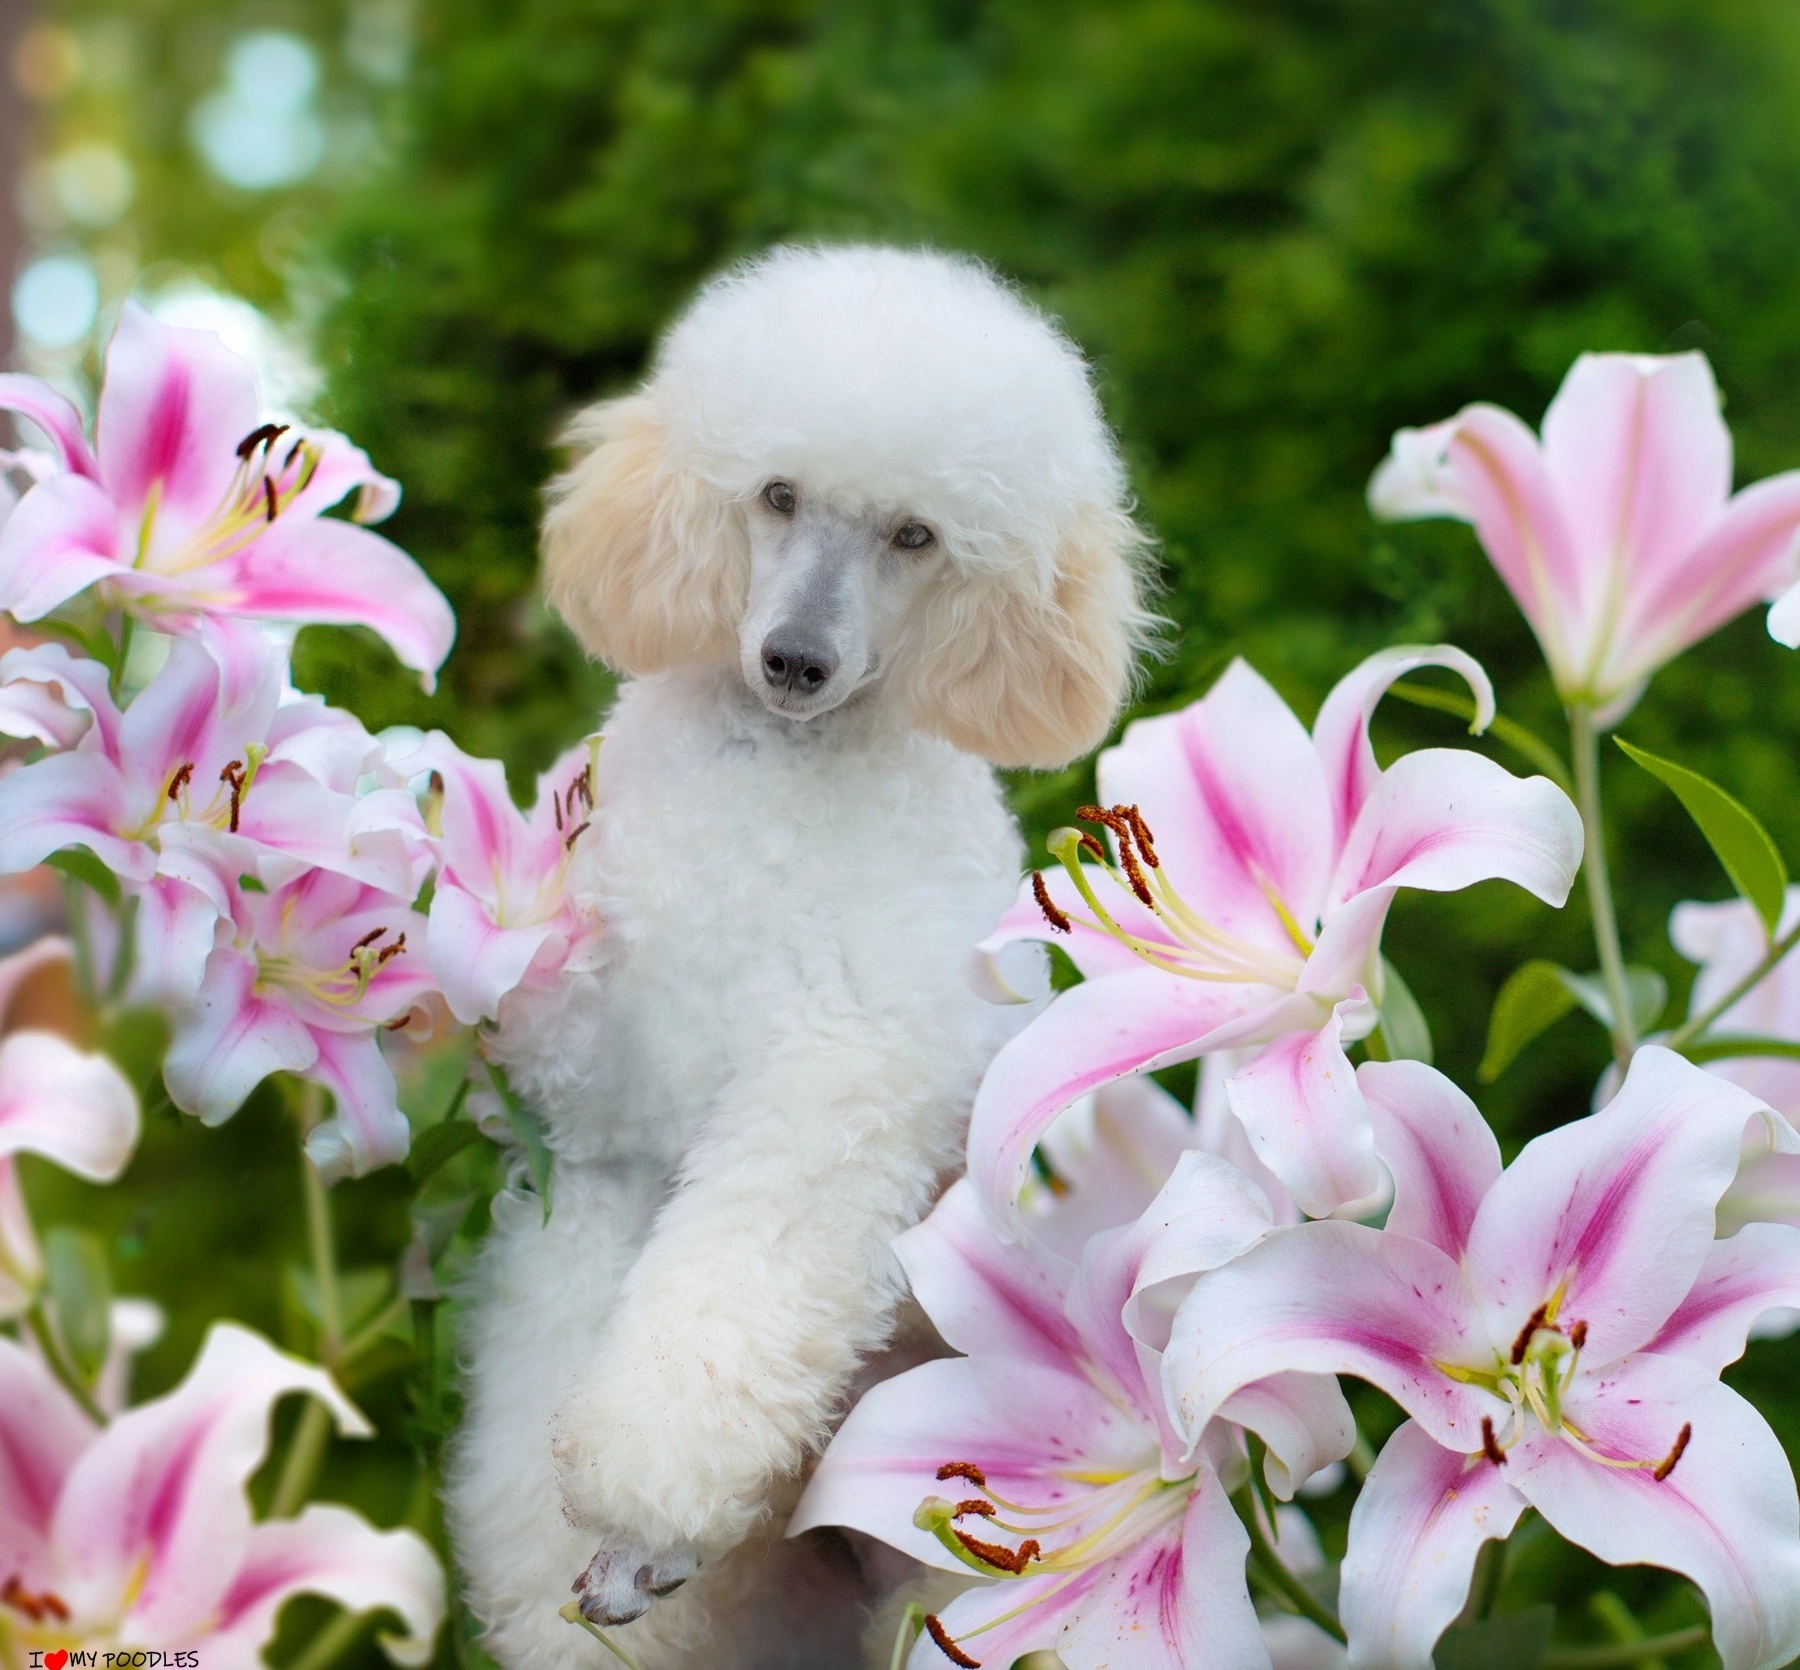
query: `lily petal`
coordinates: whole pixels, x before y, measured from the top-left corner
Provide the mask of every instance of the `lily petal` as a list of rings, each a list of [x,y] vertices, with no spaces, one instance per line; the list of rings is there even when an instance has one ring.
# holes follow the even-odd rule
[[[895,1251],[914,1294],[945,1342],[965,1353],[997,1354],[1054,1368],[1066,1366],[1081,1350],[1077,1329],[1064,1314],[1064,1298],[1073,1270],[1062,1260],[1027,1242],[1002,1242],[967,1177],[954,1182],[927,1220],[895,1239]]]
[[[1508,1537],[1528,1503],[1507,1480],[1506,1471],[1479,1454],[1471,1457],[1437,1444],[1417,1422],[1409,1421],[1388,1438],[1353,1508],[1340,1592],[1341,1614],[1348,1638],[1350,1670],[1433,1670],[1433,1650],[1440,1635],[1464,1607],[1476,1557],[1485,1541]]]
[[[1108,803],[1137,804],[1150,826],[1159,857],[1178,890],[1216,926],[1264,948],[1292,954],[1296,944],[1274,901],[1304,930],[1318,917],[1330,868],[1331,848],[1320,832],[1330,827],[1330,804],[1324,771],[1307,732],[1267,681],[1242,660],[1235,660],[1202,700],[1177,712],[1131,723],[1121,743],[1101,754],[1097,767],[1100,795]]]
[[[1615,1457],[1656,1459],[1669,1453],[1684,1427],[1691,1433],[1677,1465],[1661,1482],[1650,1471],[1601,1467],[1559,1438],[1534,1430],[1508,1454],[1508,1479],[1562,1535],[1610,1563],[1650,1563],[1681,1573],[1701,1587],[1711,1611],[1713,1642],[1726,1670],[1775,1670],[1800,1653],[1800,1510],[1792,1470],[1773,1431],[1749,1403],[1701,1369],[1661,1356],[1642,1355],[1599,1376],[1579,1375],[1564,1405],[1595,1451]]]
[[[262,1670],[262,1649],[273,1635],[281,1605],[293,1594],[324,1595],[354,1614],[382,1610],[399,1615],[405,1633],[380,1637],[388,1658],[405,1667],[428,1663],[444,1611],[444,1575],[430,1547],[411,1529],[377,1530],[357,1514],[336,1505],[312,1504],[296,1519],[258,1524],[251,1529],[243,1561],[219,1607],[217,1628],[202,1639],[201,1655],[212,1670]]]
[[[1362,807],[1382,775],[1367,734],[1376,706],[1394,682],[1420,667],[1434,666],[1457,672],[1468,684],[1478,709],[1470,731],[1479,735],[1492,721],[1496,709],[1491,683],[1478,661],[1451,645],[1397,646],[1374,653],[1337,683],[1326,697],[1313,726],[1313,740],[1325,772],[1333,815],[1334,847],[1340,850]]]
[[[253,367],[212,332],[172,327],[157,321],[136,303],[127,300],[108,348],[95,426],[100,480],[130,527],[146,522],[156,551],[166,550],[212,515],[241,465],[235,447],[259,423],[260,407]]]
[[[1800,1229],[1781,1224],[1752,1223],[1727,1240],[1714,1241],[1697,1281],[1645,1349],[1718,1371],[1741,1356],[1755,1322],[1772,1308],[1800,1308]]]
[[[0,1334],[0,1569],[16,1574],[33,1593],[52,1585],[56,1573],[49,1547],[51,1524],[67,1475],[84,1449],[91,1443],[97,1429],[45,1366],[11,1338]]]
[[[1394,1200],[1384,1227],[1434,1245],[1460,1261],[1481,1202],[1503,1172],[1498,1142],[1472,1101],[1450,1079],[1421,1062],[1367,1062],[1356,1071],[1373,1126],[1376,1152],[1394,1177]]]
[[[1096,924],[1089,904],[1065,869],[1055,864],[1040,873],[1051,902],[1071,921],[1067,933],[1051,927],[1037,899],[1033,882],[1027,877],[1016,900],[1002,916],[991,934],[974,949],[991,963],[1007,947],[1022,940],[1050,943],[1064,951],[1086,979],[1141,969],[1145,964],[1131,948]],[[1083,866],[1089,883],[1117,924],[1128,933],[1156,944],[1174,943],[1158,917],[1133,896],[1116,887],[1099,866]],[[992,977],[1006,984],[996,967]]]
[[[1356,1422],[1337,1380],[1329,1375],[1283,1372],[1255,1382],[1233,1393],[1220,1409],[1223,1418],[1257,1434],[1268,1448],[1264,1463],[1265,1478],[1274,1496],[1289,1502],[1298,1488],[1320,1469],[1349,1455],[1356,1444]]]
[[[84,1053],[53,1032],[21,1029],[0,1039],[0,1157],[22,1152],[38,1153],[91,1182],[108,1183],[119,1177],[135,1147],[141,1126],[137,1092],[105,1055]]]
[[[968,1173],[999,1223],[1018,1225],[1017,1199],[1037,1140],[1057,1115],[1087,1092],[1116,1078],[1193,1058],[1206,1050],[1213,1033],[1275,995],[1265,988],[1187,980],[1148,968],[1090,981],[1065,992],[996,1055],[978,1090],[971,1116]]]
[[[1351,1223],[1330,1220],[1277,1231],[1231,1264],[1201,1276],[1179,1312],[1164,1360],[1164,1389],[1183,1434],[1191,1444],[1238,1389],[1278,1373],[1353,1374],[1385,1390],[1441,1443],[1463,1450],[1479,1448],[1482,1415],[1501,1420],[1508,1408],[1500,1399],[1447,1376],[1440,1365],[1491,1366],[1491,1349],[1470,1302],[1461,1269],[1429,1244]]]
[[[1318,1218],[1345,1210],[1351,1217],[1383,1191],[1383,1178],[1376,1159],[1373,1132],[1355,1074],[1342,1048],[1343,1014],[1336,1009],[1322,1028],[1313,1032],[1292,1032],[1274,1042],[1226,1084],[1227,1097],[1262,1163],[1281,1180],[1303,1211]]]
[[[317,1056],[307,1075],[332,1090],[336,1116],[308,1133],[307,1150],[328,1182],[346,1175],[360,1176],[378,1167],[403,1161],[411,1145],[410,1127],[397,1102],[397,1084],[372,1030],[350,1033],[315,1031]]]
[[[1333,908],[1375,888],[1410,887],[1433,891],[1456,891],[1488,878],[1508,879],[1555,907],[1563,905],[1580,864],[1584,840],[1579,815],[1568,796],[1545,777],[1517,778],[1483,756],[1462,749],[1427,749],[1403,755],[1381,777],[1352,827],[1330,887]]]
[[[178,1018],[164,1066],[165,1082],[172,1100],[182,1109],[214,1125],[229,1117],[264,1078],[278,1070],[304,1071],[316,1061],[319,1050],[307,1028],[280,1002],[258,995],[256,961],[230,947],[215,950],[208,959],[203,982],[193,1007]]]
[[[206,588],[219,591],[223,605],[242,615],[271,620],[368,626],[384,639],[403,664],[421,674],[427,686],[451,650],[456,624],[447,600],[412,558],[387,540],[355,524],[334,518],[310,519],[283,516],[240,555],[204,573]]]
[[[466,1026],[494,1018],[501,1000],[521,982],[536,956],[556,930],[550,924],[506,929],[494,924],[490,906],[458,886],[445,881],[434,893],[430,909],[429,957],[431,969],[454,1016]]]
[[[1486,1196],[1471,1227],[1465,1261],[1472,1290],[1488,1315],[1494,1344],[1504,1351],[1538,1307],[1557,1295],[1557,1317],[1565,1324],[1588,1323],[1587,1361],[1608,1363],[1643,1345],[1673,1313],[1702,1270],[1713,1244],[1715,1207],[1736,1173],[1744,1125],[1761,1107],[1750,1096],[1659,1046],[1640,1048],[1618,1095],[1604,1110],[1531,1140]]]
[[[82,475],[52,476],[31,489],[0,525],[0,606],[23,622],[35,622],[95,582],[122,573],[116,511],[97,484]]]
[[[927,1497],[958,1494],[958,1483],[937,1478],[945,1464],[966,1463],[980,1467],[993,1492],[1036,1507],[1079,1506],[1093,1487],[1071,1481],[1071,1474],[1124,1475],[1143,1467],[1155,1440],[1142,1421],[1127,1415],[1082,1377],[1026,1360],[987,1355],[929,1362],[873,1387],[852,1410],[815,1472],[788,1526],[788,1536],[826,1523],[863,1531],[929,1565],[961,1573],[968,1569],[929,1532],[914,1525],[913,1513]]]
[[[344,1433],[367,1434],[368,1424],[323,1369],[280,1352],[259,1336],[235,1324],[219,1323],[210,1330],[199,1359],[175,1391],[123,1413],[75,1460],[56,1510],[52,1534],[70,1578],[69,1600],[78,1614],[108,1615],[128,1604],[127,1626],[133,1639],[182,1640],[200,1632],[242,1561],[252,1528],[245,1486],[267,1452],[271,1407],[282,1395],[303,1390],[327,1405]]]
[[[86,440],[81,416],[73,404],[41,379],[17,373],[0,374],[0,408],[17,414],[37,425],[52,442],[64,469],[79,476],[97,477],[98,469]]]

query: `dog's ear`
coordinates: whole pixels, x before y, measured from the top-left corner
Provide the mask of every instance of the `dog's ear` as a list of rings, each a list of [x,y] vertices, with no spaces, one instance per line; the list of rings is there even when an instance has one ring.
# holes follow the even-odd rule
[[[681,663],[736,660],[736,628],[748,586],[748,548],[739,512],[716,488],[668,461],[664,427],[643,394],[603,402],[580,415],[564,439],[585,454],[551,485],[541,538],[547,598],[590,653],[620,673],[640,675]]]
[[[1121,511],[1093,509],[1080,516],[1057,550],[1054,579],[1047,592],[1028,572],[964,576],[942,589],[927,610],[920,653],[910,657],[909,700],[922,728],[1003,767],[1057,768],[1103,742],[1130,691],[1138,655],[1150,642],[1156,622],[1141,603],[1147,543],[1131,519]]]

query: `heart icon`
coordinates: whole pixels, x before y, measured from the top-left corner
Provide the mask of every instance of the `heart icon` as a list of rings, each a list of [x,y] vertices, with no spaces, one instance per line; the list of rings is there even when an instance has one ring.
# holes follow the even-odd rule
[[[44,1670],[65,1670],[69,1657],[68,1650],[59,1649],[44,1654]]]

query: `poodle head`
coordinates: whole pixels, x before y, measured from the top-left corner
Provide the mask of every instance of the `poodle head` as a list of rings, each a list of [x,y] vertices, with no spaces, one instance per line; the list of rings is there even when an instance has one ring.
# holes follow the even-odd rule
[[[569,437],[585,454],[553,487],[543,543],[549,596],[592,653],[630,675],[698,661],[732,665],[767,708],[802,721],[857,698],[898,704],[911,723],[1003,765],[1056,766],[1098,745],[1115,719],[1152,620],[1142,606],[1144,540],[1129,515],[1123,469],[1079,353],[1056,327],[975,261],[884,247],[780,248],[713,281],[670,330],[644,387],[584,412]]]

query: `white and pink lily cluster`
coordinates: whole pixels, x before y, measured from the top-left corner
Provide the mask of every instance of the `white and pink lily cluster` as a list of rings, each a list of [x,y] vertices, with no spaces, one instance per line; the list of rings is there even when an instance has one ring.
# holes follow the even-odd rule
[[[441,734],[390,747],[349,714],[292,690],[283,632],[309,622],[369,625],[428,683],[449,651],[455,626],[447,602],[408,555],[361,524],[389,514],[400,494],[344,436],[265,420],[251,367],[210,334],[168,327],[128,303],[109,349],[92,445],[72,405],[33,378],[0,377],[0,403],[44,430],[54,450],[27,457],[32,482],[0,528],[0,608],[53,639],[0,657],[0,733],[39,745],[0,779],[0,873],[20,873],[51,859],[99,880],[115,909],[87,911],[103,988],[115,998],[164,1004],[174,1027],[163,1078],[175,1105],[212,1123],[228,1118],[270,1073],[289,1072],[329,1090],[336,1116],[312,1129],[308,1149],[327,1176],[362,1172],[405,1156],[410,1137],[380,1040],[387,1030],[428,1031],[445,1008],[465,1025],[493,1019],[508,991],[596,955],[599,927],[567,898],[563,874],[593,805],[593,749],[578,746],[546,775],[534,813],[517,810],[499,763],[469,758]],[[351,518],[326,513],[349,500]]]
[[[1475,1104],[1424,1060],[1409,995],[1381,954],[1382,927],[1401,888],[1448,892],[1498,878],[1560,907],[1600,826],[1596,733],[1631,708],[1658,667],[1757,600],[1778,598],[1771,633],[1799,637],[1800,471],[1731,494],[1731,447],[1704,359],[1585,355],[1535,435],[1493,406],[1399,436],[1370,490],[1378,514],[1468,519],[1535,630],[1570,720],[1580,807],[1546,777],[1518,778],[1468,749],[1425,749],[1378,764],[1368,722],[1395,679],[1434,666],[1464,680],[1477,734],[1495,718],[1481,667],[1448,645],[1375,654],[1331,691],[1309,732],[1258,673],[1236,661],[1198,703],[1133,725],[1098,761],[1098,800],[1048,843],[1061,868],[1032,876],[972,964],[972,983],[994,1000],[1020,1001],[1018,940],[1056,944],[1080,974],[1000,1051],[974,1100],[966,1176],[896,1249],[914,1293],[957,1356],[913,1369],[865,1394],[828,1450],[793,1524],[855,1526],[942,1573],[897,1664],[1011,1667],[1036,1652],[1069,1669],[1429,1669],[1447,1626],[1481,1627],[1475,1571],[1529,1512],[1606,1562],[1663,1566],[1699,1589],[1724,1670],[1777,1670],[1800,1655],[1800,1496],[1783,1446],[1760,1413],[1719,1378],[1752,1339],[1800,1318],[1800,985],[1800,888],[1774,928],[1750,901],[1679,907],[1671,937],[1702,969],[1676,1051],[1615,1025],[1624,1046],[1589,1115],[1528,1141],[1509,1167]],[[1294,1496],[1331,1485],[1342,1457],[1362,1476],[1330,1605]],[[1407,1417],[1377,1455],[1359,1439],[1338,1378],[1378,1387]],[[1613,990],[1624,985],[1607,881],[1589,872],[1598,947]],[[1196,1118],[1142,1075],[1199,1058]],[[1705,1629],[1643,1644],[1646,1662],[1702,1643]]]

